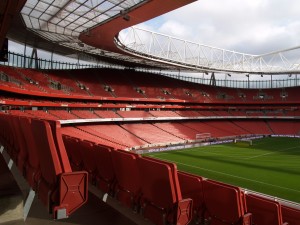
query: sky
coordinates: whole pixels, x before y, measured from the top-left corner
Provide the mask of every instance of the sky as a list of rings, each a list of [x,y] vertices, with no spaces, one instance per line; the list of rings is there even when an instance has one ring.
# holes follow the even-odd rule
[[[300,45],[300,15],[299,10],[300,4],[299,0],[199,0],[191,4],[142,24],[138,25],[143,28],[166,34],[194,42],[250,54],[261,54],[292,47]]]

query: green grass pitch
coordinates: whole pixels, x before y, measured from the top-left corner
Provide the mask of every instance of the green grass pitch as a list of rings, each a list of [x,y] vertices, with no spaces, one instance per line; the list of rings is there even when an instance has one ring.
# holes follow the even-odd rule
[[[254,140],[252,146],[235,144],[234,143],[201,147],[189,149],[165,152],[146,154],[149,156],[173,162],[177,164],[178,169],[184,171],[244,188],[300,203],[300,139],[294,138],[287,138],[283,137],[277,138],[272,137]]]

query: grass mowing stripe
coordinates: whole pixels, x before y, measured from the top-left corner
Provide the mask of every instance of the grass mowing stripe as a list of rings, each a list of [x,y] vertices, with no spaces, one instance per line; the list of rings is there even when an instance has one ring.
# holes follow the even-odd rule
[[[263,156],[274,154],[276,154],[276,153],[288,150],[293,149],[299,148],[299,144],[298,146],[288,148],[280,150],[273,152],[271,152],[255,156],[246,158],[244,159],[250,159],[257,158]]]
[[[292,191],[299,193],[300,193],[300,190],[297,190],[285,187],[280,186],[267,183],[259,181],[246,178],[234,175],[221,172],[208,169],[200,167],[187,164],[175,161],[163,159],[166,161],[178,164],[185,166],[202,170],[211,172],[216,173],[223,175],[232,177],[245,180],[252,182],[261,184],[278,188],[287,190]],[[159,157],[151,156],[157,158]]]

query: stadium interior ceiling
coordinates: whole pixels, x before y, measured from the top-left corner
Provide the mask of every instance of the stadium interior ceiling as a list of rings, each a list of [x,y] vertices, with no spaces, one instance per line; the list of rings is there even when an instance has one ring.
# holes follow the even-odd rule
[[[114,43],[114,37],[123,29],[133,25],[137,24],[185,5],[194,1],[166,1],[162,4],[155,1],[138,1],[127,0],[123,1],[83,1],[60,1],[19,1],[23,8],[12,9],[9,13],[11,19],[0,24],[6,24],[8,30],[1,33],[3,39],[6,35],[10,40],[36,48],[73,58],[78,58],[87,61],[107,62],[113,64],[120,64],[132,68],[136,67],[151,68],[163,70],[173,70],[177,71],[181,68],[177,66],[172,66],[162,63],[155,62],[131,56],[119,50]],[[74,33],[67,33],[65,28],[55,24],[50,21],[63,21],[65,15],[74,20],[65,24],[78,24],[80,32]],[[108,12],[100,13],[99,7],[106,7]],[[9,1],[3,1],[2,6],[4,11],[7,7],[5,3],[9,4]],[[159,10],[157,10],[156,4],[160,4]],[[90,24],[90,27],[84,26],[84,24]],[[91,18],[98,22],[97,25]],[[87,23],[88,19],[92,22]],[[44,18],[49,19],[46,22]],[[1,20],[5,20],[4,16]],[[79,35],[84,33],[86,35]]]

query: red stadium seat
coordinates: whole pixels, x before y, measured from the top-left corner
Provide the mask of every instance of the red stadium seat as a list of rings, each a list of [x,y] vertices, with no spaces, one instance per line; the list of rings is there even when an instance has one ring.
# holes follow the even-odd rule
[[[96,177],[97,187],[101,190],[106,193],[113,193],[114,186],[115,182],[115,175],[113,167],[112,158],[111,152],[113,151],[112,149],[104,146],[99,145],[95,145],[95,152],[94,150],[95,156],[96,161],[97,159],[96,170]]]
[[[14,145],[7,145],[7,152],[14,161],[28,182],[32,189],[36,191],[43,204],[48,207],[49,212],[53,214],[54,218],[61,218],[67,217],[86,202],[87,198],[87,172],[72,172],[60,132],[60,124],[57,122],[50,122],[22,117],[0,114],[0,121],[5,123],[6,130],[11,138],[10,142],[13,141]]]
[[[20,118],[18,117],[11,117],[12,125],[13,125],[13,129],[17,139],[15,143],[16,143],[17,151],[16,163],[18,167],[22,174],[26,173],[25,172],[25,166],[27,159],[28,155],[26,147],[26,140],[20,124]]]
[[[246,194],[246,203],[248,210],[248,212],[252,214],[253,224],[260,225],[272,224],[273,225],[283,225],[282,217],[281,212],[281,207],[279,203],[278,202],[267,199],[266,198],[251,194]]]
[[[300,225],[300,211],[299,207],[298,209],[282,205],[281,208],[283,222],[287,222],[290,225]]]
[[[196,223],[200,223],[200,224],[204,222],[205,205],[204,202],[203,189],[202,184],[203,178],[199,176],[194,175],[179,171],[178,172],[178,177],[180,185],[182,196],[185,199],[190,197],[193,201],[193,218]]]
[[[99,145],[96,143],[90,141],[80,140],[81,139],[71,137],[67,135],[63,135],[64,140],[66,148],[72,166],[75,170],[79,170],[86,169],[89,173],[90,182],[95,185],[101,190],[106,193],[112,193],[113,189],[114,182],[115,176],[112,163],[111,154],[111,149],[107,147]]]
[[[116,176],[116,183],[117,181],[115,192],[116,190],[116,198],[122,203],[127,206],[137,210],[140,196],[141,192],[141,182],[139,176],[139,170],[137,160],[140,156],[140,155],[133,153],[120,150],[118,151],[112,151],[112,156],[114,169]]]
[[[83,166],[83,161],[80,150],[79,149],[79,143],[82,141],[77,138],[75,138],[65,135],[63,135],[63,138],[66,150],[68,154],[69,159],[73,170],[77,171],[82,170]]]
[[[41,178],[38,185],[38,196],[44,204],[51,207],[50,209],[56,219],[56,212],[64,208],[66,211],[66,217],[84,204],[87,200],[87,191],[86,187],[87,183],[87,174],[84,172],[72,172],[64,147],[61,139],[54,139],[56,135],[56,124],[53,124],[55,130],[51,130],[50,124],[48,122],[37,120],[32,120],[31,126],[35,138],[36,146],[38,149],[36,157],[40,160],[40,164]]]
[[[26,178],[33,190],[37,190],[37,189],[41,174],[40,169],[40,161],[38,157],[38,148],[35,139],[34,133],[32,132],[32,128],[31,124],[32,120],[28,118],[20,118],[20,126],[24,135],[26,142],[26,147],[28,155],[28,159],[26,164],[25,169]]]
[[[210,180],[203,180],[203,186],[204,198],[206,209],[207,219],[211,225],[234,224],[244,225],[245,224],[251,224],[251,215],[246,213],[242,191],[237,187],[232,186]]]
[[[83,161],[83,170],[87,171],[89,174],[89,182],[94,183],[95,183],[97,166],[96,164],[98,163],[96,158],[95,157],[95,151],[97,151],[96,147],[95,147],[94,143],[87,141],[80,141],[79,144],[78,149],[80,153],[81,157]]]
[[[143,216],[147,218],[157,225],[160,225],[168,223],[173,224],[187,224],[191,220],[192,214],[192,199],[182,199],[177,176],[176,166],[165,163],[163,161],[153,160],[146,157],[142,157],[138,158],[138,162],[140,173],[142,188],[142,192],[141,207]],[[177,180],[177,183],[173,182]]]

